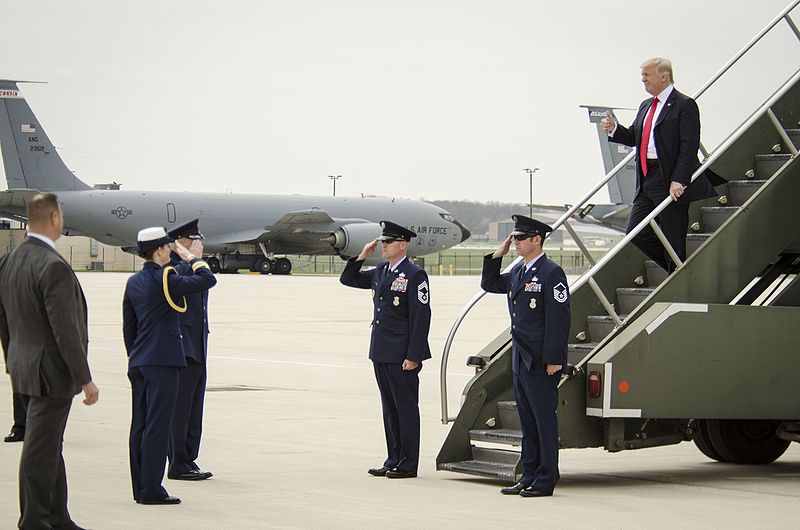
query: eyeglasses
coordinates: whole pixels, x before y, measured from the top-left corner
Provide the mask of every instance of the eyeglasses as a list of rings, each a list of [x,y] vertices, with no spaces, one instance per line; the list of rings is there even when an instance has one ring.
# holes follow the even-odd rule
[[[398,241],[404,241],[401,239],[389,238],[391,239],[385,239],[381,241],[382,243],[387,245]]]
[[[201,234],[195,234],[186,236],[188,239],[195,240],[203,240],[204,238],[205,237]]]
[[[530,235],[532,234],[517,234],[512,237],[517,241],[523,241],[529,238],[535,237],[536,234]]]

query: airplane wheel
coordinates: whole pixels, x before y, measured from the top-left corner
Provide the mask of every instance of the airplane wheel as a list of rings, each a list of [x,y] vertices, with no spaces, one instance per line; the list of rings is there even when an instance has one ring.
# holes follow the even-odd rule
[[[270,260],[265,258],[258,261],[256,265],[257,271],[265,275],[273,272],[274,268],[274,263]]]
[[[726,462],[714,447],[710,440],[706,420],[695,420],[694,425],[693,440],[698,449],[706,456],[713,460],[721,462]]]
[[[216,257],[211,257],[206,260],[206,261],[212,273],[218,273],[221,271],[221,267],[219,261]]]
[[[275,274],[289,274],[292,269],[292,264],[290,260],[286,258],[278,258],[275,262]]]
[[[790,442],[776,437],[775,434],[779,423],[771,420],[706,420],[709,438],[714,448],[725,461],[742,464],[766,464],[772,462],[781,456],[789,446]]]

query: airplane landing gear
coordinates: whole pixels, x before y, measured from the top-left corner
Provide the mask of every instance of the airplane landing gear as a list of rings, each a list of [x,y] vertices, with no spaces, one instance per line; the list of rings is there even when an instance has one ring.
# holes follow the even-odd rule
[[[274,274],[289,274],[292,269],[292,264],[290,260],[284,257],[285,258],[279,258],[275,260],[274,269]]]

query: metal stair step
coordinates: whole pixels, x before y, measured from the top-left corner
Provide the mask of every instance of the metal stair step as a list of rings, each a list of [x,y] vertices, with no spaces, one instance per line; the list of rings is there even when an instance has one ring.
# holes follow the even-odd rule
[[[515,401],[502,401],[497,403],[497,408],[499,420],[499,425],[496,426],[501,429],[508,430],[521,431],[521,427]]]
[[[712,236],[712,234],[706,233],[700,233],[696,234],[688,234],[686,241],[686,247],[687,257],[691,255],[708,239]]]
[[[437,469],[472,475],[510,483],[516,482],[515,465],[507,464],[490,463],[472,460],[466,461],[439,464]]]
[[[616,325],[611,316],[605,315],[589,315],[587,319],[589,334],[591,341],[596,342],[600,341],[613,331]],[[625,314],[619,314],[621,319],[625,318]]]
[[[469,436],[471,441],[480,441],[498,443],[516,446],[521,446],[522,434],[520,430],[504,429],[492,429],[490,430],[469,430]]]
[[[784,163],[791,158],[791,154],[760,154],[755,156],[756,176],[761,179],[770,179]]]
[[[588,343],[569,343],[567,352],[568,358],[568,363],[574,366],[596,347],[598,343],[596,342],[592,342]]]
[[[617,300],[617,309],[619,312],[627,314],[631,312],[654,291],[654,288],[616,288]]]
[[[712,233],[719,229],[721,225],[737,212],[740,208],[737,206],[727,206],[723,207],[701,207],[702,230],[706,233]]]
[[[668,275],[667,271],[665,270],[653,260],[645,260],[645,268],[647,281],[647,285],[654,288],[656,287],[665,281]]]
[[[741,206],[762,186],[768,181],[766,180],[733,180],[728,182],[728,204],[736,206]]]

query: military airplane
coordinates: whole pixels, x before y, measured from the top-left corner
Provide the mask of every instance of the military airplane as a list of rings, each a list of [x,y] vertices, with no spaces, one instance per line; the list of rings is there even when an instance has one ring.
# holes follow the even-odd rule
[[[290,254],[356,256],[366,244],[380,234],[379,220],[390,219],[418,233],[409,247],[409,256],[419,256],[443,250],[462,242],[471,236],[469,230],[442,208],[419,200],[374,197],[337,197],[183,192],[124,191],[117,186],[97,186],[93,188],[76,177],[66,166],[17,86],[23,81],[0,80],[0,142],[8,190],[0,193],[0,215],[24,222],[26,201],[37,192],[53,192],[57,194],[64,214],[65,235],[87,236],[132,252],[140,229],[151,226],[164,226],[168,229],[191,219],[200,218],[206,252],[213,255],[206,261],[215,272],[248,268],[253,272],[288,274],[293,266],[288,258],[274,256]]]

